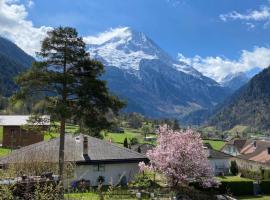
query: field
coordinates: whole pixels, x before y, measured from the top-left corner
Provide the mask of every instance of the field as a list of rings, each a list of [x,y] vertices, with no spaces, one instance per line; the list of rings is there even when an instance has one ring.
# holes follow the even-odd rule
[[[66,194],[65,196],[65,200],[90,200],[88,199],[95,200],[100,200],[100,196],[96,193],[92,192],[87,192],[89,193],[80,193]],[[125,195],[117,196],[119,195],[114,195],[111,197],[107,196],[109,195],[104,195],[105,200],[106,199],[115,200],[136,200],[137,198],[130,197],[130,195]],[[143,199],[145,199],[144,197]]]
[[[221,150],[221,149],[225,144],[225,142],[224,141],[214,140],[204,140],[204,143],[209,143],[213,148],[213,149],[217,150]]]
[[[4,127],[0,126],[0,145],[2,143],[3,133],[3,128]]]
[[[12,151],[10,149],[6,148],[4,148],[0,147],[0,157],[4,156],[10,153]]]
[[[243,178],[239,176],[226,176],[222,177],[217,177],[218,180],[221,181],[231,182],[236,181],[243,181],[241,182],[248,181],[254,181],[252,179],[244,178]]]
[[[126,128],[125,131],[125,133],[120,133],[104,132],[102,133],[105,140],[110,140],[115,143],[122,144],[124,144],[123,143],[126,137],[129,140],[133,138],[137,138],[139,143],[144,143],[144,134],[138,129],[134,129]],[[149,134],[146,136],[156,137],[156,135],[154,134]]]

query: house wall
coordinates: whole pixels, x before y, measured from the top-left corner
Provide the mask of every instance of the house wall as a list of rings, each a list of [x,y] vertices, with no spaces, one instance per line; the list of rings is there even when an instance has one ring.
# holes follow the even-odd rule
[[[90,180],[91,184],[91,186],[97,186],[98,184],[97,180],[99,176],[103,176],[105,179],[104,185],[110,185],[112,180],[113,184],[115,184],[119,182],[119,177],[122,175],[126,176],[128,182],[132,181],[134,177],[138,172],[139,171],[138,164],[139,163],[123,163],[119,164],[104,164],[104,170],[98,171],[97,170],[97,166],[91,165],[82,165],[76,166],[75,171],[75,175],[74,180],[82,180],[80,179]]]
[[[19,126],[4,126],[3,129],[3,147],[16,148],[30,145],[35,143],[40,142],[44,140],[44,138],[43,134],[37,133],[33,131],[27,131],[23,129]],[[47,127],[43,126],[42,129],[46,129]]]
[[[237,158],[235,158],[236,161],[239,168],[247,169],[252,171],[256,171],[262,169],[270,169],[270,165],[268,164],[266,164],[258,162],[248,160]]]
[[[223,152],[230,155],[235,156],[239,155],[240,154],[235,146],[231,145],[228,145],[228,144],[224,146],[222,150],[222,152]]]
[[[222,173],[226,175],[229,174],[230,164],[230,159],[209,159],[209,161],[213,170],[215,175],[220,175],[218,174]]]

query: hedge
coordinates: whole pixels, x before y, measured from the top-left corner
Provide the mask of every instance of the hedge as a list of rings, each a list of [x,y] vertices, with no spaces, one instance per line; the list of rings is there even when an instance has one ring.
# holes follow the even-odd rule
[[[239,195],[253,195],[253,181],[230,181],[232,182],[226,181],[221,181],[221,185],[219,187],[219,192],[223,194],[230,193],[228,194]]]
[[[261,190],[263,194],[270,194],[270,180],[262,180],[260,184]]]

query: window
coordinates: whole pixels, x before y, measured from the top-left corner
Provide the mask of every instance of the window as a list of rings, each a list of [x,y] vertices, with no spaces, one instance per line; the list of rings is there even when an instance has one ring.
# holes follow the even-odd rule
[[[103,164],[96,164],[98,165],[94,165],[94,170],[95,172],[99,171],[100,172],[104,172],[105,170],[105,165]]]

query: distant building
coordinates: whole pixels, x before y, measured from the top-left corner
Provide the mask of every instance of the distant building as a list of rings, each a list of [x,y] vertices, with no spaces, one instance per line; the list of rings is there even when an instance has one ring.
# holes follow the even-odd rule
[[[270,141],[251,139],[232,139],[231,141],[227,142],[223,148],[222,147],[222,152],[227,153],[234,156],[237,161],[238,165],[243,168],[253,170],[258,170],[264,168],[270,168]]]
[[[41,130],[45,130],[49,128],[50,124],[50,117],[48,116],[42,116],[40,121],[38,122],[29,122],[29,120],[31,116],[29,115],[0,115],[0,124],[3,128],[3,134],[2,145],[3,147],[16,148],[25,146],[33,144],[38,142],[43,141],[44,137],[42,133],[40,133]],[[26,129],[25,125],[28,125],[28,128]],[[37,128],[33,127],[38,127],[38,130]]]
[[[206,144],[204,148],[205,148],[206,153],[210,164],[212,168],[215,175],[228,175],[230,170],[230,163],[233,156],[229,155],[230,154],[223,153],[223,152],[212,149],[211,145],[207,144]]]
[[[114,185],[119,182],[121,177],[127,183],[133,179],[134,175],[138,173],[139,169],[138,165],[140,161],[148,162],[148,159],[143,155],[139,153],[112,143],[82,134],[75,136],[66,133],[65,140],[65,151],[64,153],[65,163],[71,163],[75,164],[74,171],[74,177],[69,180],[65,185],[69,185],[75,181],[84,180],[90,183],[91,186],[97,186],[99,181],[102,177],[104,185],[109,185],[112,181]],[[57,165],[59,157],[58,151],[60,138],[56,138],[49,141],[44,141],[36,144],[30,145],[14,151],[6,157],[0,158],[0,166],[6,168],[10,164],[22,164],[23,166],[29,164],[42,162],[48,165],[53,164]]]

